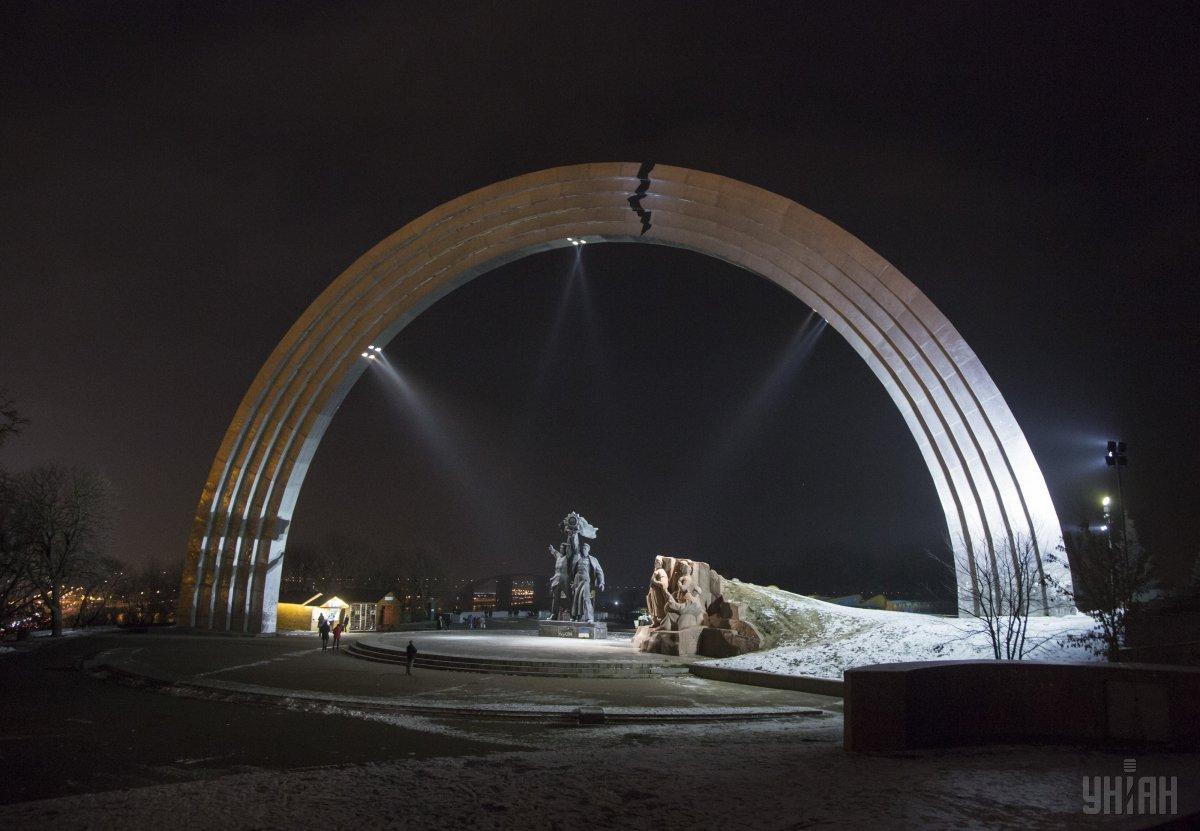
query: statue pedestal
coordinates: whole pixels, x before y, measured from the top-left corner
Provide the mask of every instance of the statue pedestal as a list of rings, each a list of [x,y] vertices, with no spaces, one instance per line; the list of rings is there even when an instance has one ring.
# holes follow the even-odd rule
[[[539,622],[538,632],[539,636],[592,639],[607,639],[607,624],[603,622],[583,622],[546,620]]]

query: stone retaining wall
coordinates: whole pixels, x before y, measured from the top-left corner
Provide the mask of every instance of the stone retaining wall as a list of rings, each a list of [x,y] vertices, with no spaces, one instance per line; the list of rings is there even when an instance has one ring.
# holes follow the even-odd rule
[[[728,668],[702,663],[693,663],[688,668],[691,674],[705,679],[804,692],[841,698],[843,694],[843,681],[808,676],[788,675],[759,671]]]
[[[853,668],[844,673],[844,748],[861,752],[1000,742],[1159,742],[1195,746],[1200,742],[1200,669],[1146,664],[1084,664],[980,660],[886,664]]]

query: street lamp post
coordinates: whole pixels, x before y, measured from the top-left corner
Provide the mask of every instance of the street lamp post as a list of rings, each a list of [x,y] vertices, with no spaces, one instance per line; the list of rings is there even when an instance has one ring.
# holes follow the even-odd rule
[[[1122,545],[1127,548],[1127,525],[1125,501],[1123,495],[1121,475],[1121,468],[1128,464],[1126,453],[1127,446],[1125,441],[1108,441],[1105,458],[1107,466],[1115,468],[1117,481],[1118,497],[1120,503],[1122,522]]]

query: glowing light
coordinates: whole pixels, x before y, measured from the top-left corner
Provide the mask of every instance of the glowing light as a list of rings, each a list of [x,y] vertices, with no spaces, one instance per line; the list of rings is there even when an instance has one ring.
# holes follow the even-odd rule
[[[1108,508],[1111,504],[1111,496],[1105,496],[1102,500],[1102,506]]]
[[[1107,524],[1103,524],[1099,526],[1099,530],[1102,532],[1107,532],[1108,530],[1108,526]]]
[[[425,446],[439,463],[438,467],[455,480],[476,511],[493,527],[502,528],[508,523],[506,517],[496,509],[494,497],[484,485],[473,465],[467,463],[463,442],[451,433],[453,421],[429,393],[418,388],[407,375],[401,372],[381,353],[375,367],[379,369],[378,378],[386,380],[391,402],[422,439]]]

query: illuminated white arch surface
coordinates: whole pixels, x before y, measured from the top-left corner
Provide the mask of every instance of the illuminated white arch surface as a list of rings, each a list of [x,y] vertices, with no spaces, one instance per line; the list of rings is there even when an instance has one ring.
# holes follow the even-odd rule
[[[200,498],[186,557],[177,620],[183,626],[252,632],[273,632],[286,532],[308,467],[330,420],[368,362],[360,357],[369,344],[384,344],[432,303],[480,274],[533,253],[571,245],[569,239],[650,243],[684,248],[722,259],[773,281],[819,313],[866,361],[903,415],[924,457],[941,502],[960,573],[973,573],[981,557],[994,558],[1006,540],[1033,539],[1041,553],[1055,550],[1062,532],[1042,474],[1013,415],[975,354],[950,322],[910,280],[855,237],[793,201],[732,179],[676,167],[606,162],[550,169],[503,181],[448,202],[403,227],[366,253],[327,288],[286,334],[252,382],[223,440]],[[1047,577],[1069,588],[1070,572],[1060,554],[1039,561]],[[960,579],[960,594],[970,597],[970,581]]]

